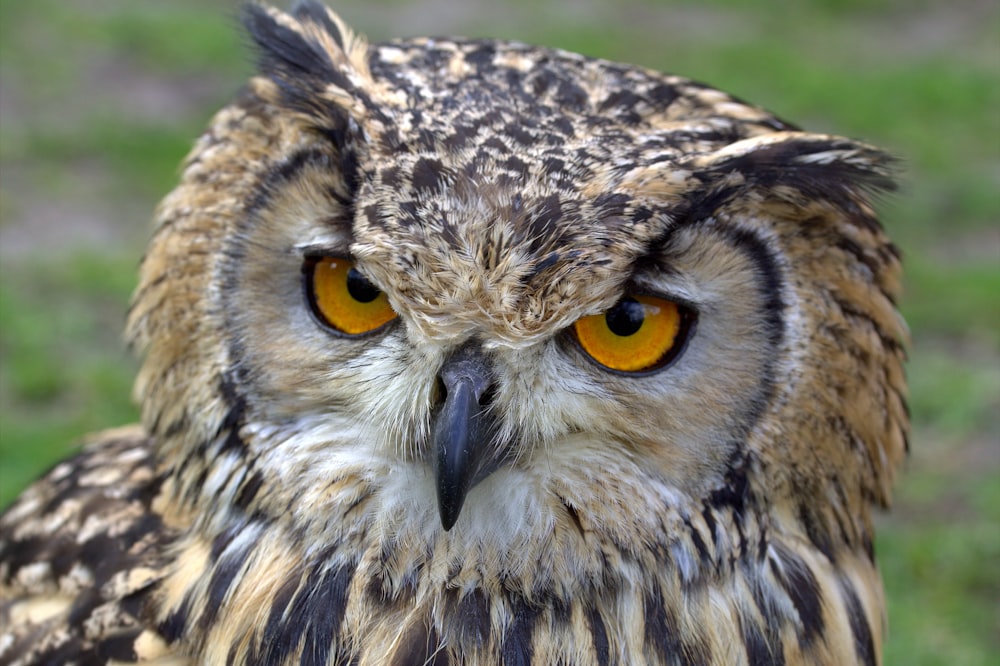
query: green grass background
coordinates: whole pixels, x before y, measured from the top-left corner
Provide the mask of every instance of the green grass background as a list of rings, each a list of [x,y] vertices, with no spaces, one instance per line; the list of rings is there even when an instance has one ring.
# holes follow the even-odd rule
[[[711,82],[811,129],[863,138],[901,155],[907,173],[901,191],[882,205],[886,227],[905,252],[907,292],[901,306],[914,332],[909,371],[914,428],[911,458],[899,479],[894,510],[881,519],[877,546],[889,596],[890,629],[886,664],[984,665],[1000,663],[1000,213],[1000,8],[990,1],[831,0],[804,2],[605,0],[519,0],[502,5],[484,0],[353,1],[336,4],[347,20],[374,39],[425,33],[508,37],[641,64]],[[177,175],[177,165],[214,110],[224,104],[252,68],[230,2],[101,0],[83,2],[0,0],[0,507],[40,472],[71,449],[82,433],[135,420],[128,392],[136,365],[120,343],[120,330],[155,201],[169,190]]]

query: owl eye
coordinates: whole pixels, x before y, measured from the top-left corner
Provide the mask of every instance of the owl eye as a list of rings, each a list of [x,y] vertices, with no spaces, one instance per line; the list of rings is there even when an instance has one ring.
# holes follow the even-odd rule
[[[677,356],[689,331],[693,315],[689,309],[673,301],[648,295],[628,295],[605,313],[582,318],[574,324],[575,337],[583,351],[599,364],[611,370],[629,373],[639,373],[660,369]]]
[[[353,261],[339,257],[323,256],[319,257],[307,257],[303,266],[307,299],[314,314],[325,324],[339,333],[350,336],[356,336],[375,331],[397,317],[385,294],[356,269]]]

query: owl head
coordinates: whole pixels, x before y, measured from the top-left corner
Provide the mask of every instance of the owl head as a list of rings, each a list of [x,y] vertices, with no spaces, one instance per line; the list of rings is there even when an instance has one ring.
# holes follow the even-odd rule
[[[884,235],[871,206],[871,194],[891,187],[891,160],[872,147],[844,138],[803,132],[759,108],[687,79],[515,43],[419,39],[369,46],[322,6],[303,2],[290,15],[258,5],[247,8],[245,20],[259,53],[259,72],[202,135],[187,160],[181,183],[162,203],[129,318],[128,336],[145,360],[135,390],[177,495],[187,506],[214,506],[199,519],[206,530],[223,515],[251,512],[291,520],[299,534],[327,543],[369,533],[397,543],[446,543],[457,551],[486,553],[518,576],[514,553],[529,554],[595,532],[611,543],[670,541],[686,520],[723,521],[792,535],[827,553],[842,547],[871,550],[870,505],[887,503],[893,470],[904,453],[907,427],[902,365],[906,332],[894,304],[899,288],[899,253]]]

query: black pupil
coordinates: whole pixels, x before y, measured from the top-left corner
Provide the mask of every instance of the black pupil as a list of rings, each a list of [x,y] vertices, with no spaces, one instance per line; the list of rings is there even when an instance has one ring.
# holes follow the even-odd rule
[[[368,303],[373,301],[380,295],[380,290],[359,272],[355,268],[350,268],[347,274],[347,289],[352,298],[361,303]]]
[[[616,335],[623,337],[635,334],[641,327],[644,321],[645,311],[641,303],[631,298],[625,298],[607,312],[606,319],[609,330]]]

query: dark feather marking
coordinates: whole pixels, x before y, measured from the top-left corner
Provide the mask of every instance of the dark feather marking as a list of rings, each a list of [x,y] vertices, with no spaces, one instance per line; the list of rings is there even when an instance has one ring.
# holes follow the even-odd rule
[[[289,576],[284,581],[273,598],[267,623],[258,643],[249,660],[252,663],[263,663],[266,658],[279,649],[276,645],[279,641],[286,639],[282,631],[292,600],[302,581],[294,576]],[[236,655],[230,655],[230,664],[234,661]],[[288,651],[293,648],[285,647],[279,651]]]
[[[246,509],[253,502],[263,483],[264,478],[259,471],[255,471],[243,482],[235,498],[234,502],[235,506],[241,509]]]
[[[157,626],[157,631],[164,639],[168,644],[176,641],[185,633],[190,616],[191,601],[190,597],[185,597],[181,604],[162,621]]]
[[[871,314],[857,309],[850,301],[834,296],[833,300],[847,317],[861,320],[871,327],[872,331],[878,336],[880,341],[885,349],[894,352],[902,351],[903,346],[901,341],[890,337],[875,320]]]
[[[397,583],[393,584],[392,579],[386,577],[394,575],[398,571],[399,563],[383,544],[382,555],[383,559],[376,563],[370,563],[367,570],[355,575],[368,577],[367,593],[385,605],[387,609],[394,609],[411,608],[417,592],[417,587],[424,572],[424,565],[431,558],[407,567],[400,577]]]
[[[446,650],[442,648],[440,639],[435,629],[427,624],[425,620],[421,619],[413,623],[403,631],[396,650],[387,666],[451,666],[452,662]]]
[[[322,27],[325,32],[329,34],[340,49],[344,49],[344,38],[340,31],[331,18],[324,5],[320,3],[301,0],[292,7],[292,15],[301,22],[305,22],[310,21]]]
[[[610,662],[610,648],[605,626],[598,610],[592,606],[588,606],[585,611],[586,618],[593,642],[595,656],[599,666],[607,666]]]
[[[567,139],[571,138],[576,136],[576,128],[569,118],[561,116],[554,116],[549,119],[551,122],[550,128],[556,131],[556,134],[548,134],[549,139],[548,142],[551,145],[559,145]]]
[[[54,537],[46,535],[44,536],[33,536],[16,540],[12,539],[6,540],[0,543],[0,555],[8,566],[9,578],[12,580],[20,569],[37,561],[44,561],[48,560],[54,574],[60,575],[60,571],[64,573],[72,566],[74,559],[72,539],[61,535]]]
[[[672,85],[663,84],[659,84],[647,91],[646,95],[649,100],[655,109],[663,110],[670,106],[673,102],[681,96],[676,87]]]
[[[103,602],[98,588],[94,587],[89,587],[80,592],[75,598],[68,614],[66,622],[70,627],[76,627],[87,620],[95,608]]]
[[[875,557],[875,547],[872,533],[866,530],[861,536],[862,546],[870,562],[874,564],[876,562]]]
[[[632,196],[621,193],[609,193],[596,196],[592,205],[594,210],[603,218],[620,218],[624,216],[627,208],[632,202]]]
[[[468,125],[456,120],[451,133],[445,136],[439,138],[443,147],[449,152],[455,153],[459,152],[467,147],[475,136],[478,128],[474,125]]]
[[[702,509],[701,514],[705,522],[714,547],[718,549],[718,543],[717,524],[712,507],[706,504]]]
[[[223,375],[219,380],[219,391],[229,408],[217,431],[216,438],[208,440],[201,445],[203,451],[212,443],[222,438],[222,444],[214,453],[218,455],[228,451],[243,451],[245,445],[239,435],[239,429],[243,425],[246,408],[246,401],[242,393],[237,387],[236,382],[230,377]]]
[[[492,148],[498,155],[508,155],[511,151],[510,147],[499,137],[491,137],[482,142],[479,147],[477,155],[483,162],[487,162],[489,157],[489,151],[485,155],[483,151],[488,148]]]
[[[446,619],[454,635],[461,638],[458,644],[479,647],[485,645],[490,633],[490,622],[491,603],[490,599],[481,589],[474,589],[470,592],[460,596],[458,592],[447,596],[445,607]]]
[[[533,214],[528,221],[529,242],[535,247],[541,239],[550,239],[558,228],[558,222],[563,216],[563,209],[558,195],[553,194],[538,201],[534,207]]]
[[[335,118],[332,125],[315,128],[334,146],[339,164],[334,172],[342,177],[345,188],[343,192],[335,190],[330,192],[331,198],[342,205],[344,211],[342,217],[346,220],[353,220],[355,216],[354,209],[354,198],[359,185],[360,178],[358,156],[356,150],[352,149],[353,138],[349,126]]]
[[[777,259],[773,251],[763,239],[747,229],[730,227],[726,229],[726,234],[733,244],[748,253],[753,259],[759,270],[758,281],[758,289],[764,300],[763,308],[766,316],[769,343],[776,347],[781,344],[783,337],[783,313],[786,307],[781,295],[783,290],[783,282]],[[767,376],[769,393],[773,381],[772,372],[769,366]]]
[[[412,187],[419,195],[432,195],[438,192],[447,185],[452,176],[451,172],[438,160],[421,158],[414,164],[411,176]]]
[[[332,586],[324,581],[311,596],[307,614],[300,619],[306,624],[303,650],[300,661],[300,666],[327,666],[333,643],[334,635],[343,616],[346,603],[347,584],[350,580],[344,581],[335,574]]]
[[[227,528],[213,540],[210,552],[210,556],[214,563],[228,547],[231,542],[240,534],[246,525],[243,521],[238,521]]]
[[[132,663],[137,661],[137,655],[135,651],[135,640],[142,630],[141,626],[114,634],[100,641],[96,648],[99,656],[107,660],[114,660],[125,663]]]
[[[72,664],[76,666],[106,666],[107,660],[91,651],[85,649],[82,639],[76,636],[72,636],[65,643],[45,652],[42,656],[45,659],[33,663],[42,666],[62,666],[68,664]]]
[[[893,242],[886,240],[883,244],[879,246],[879,253],[881,258],[887,263],[901,261],[903,258],[903,251]]]
[[[233,539],[246,529],[247,525],[241,521],[230,527],[221,535],[214,540],[211,551],[211,555],[215,563],[208,589],[209,597],[209,602],[200,622],[208,626],[215,622],[217,614],[221,607],[229,590],[245,563],[245,556],[250,544],[245,544],[241,547],[234,550],[229,549]]]
[[[687,203],[684,208],[675,212],[675,217],[677,221],[677,228],[698,224],[714,219],[716,213],[744,192],[744,187],[728,184],[708,184],[704,190],[696,192],[695,198]],[[668,234],[673,229],[667,229]]]
[[[862,605],[852,584],[842,576],[839,580],[839,587],[845,602],[845,607],[854,639],[855,651],[861,664],[865,666],[875,666],[877,662],[874,643],[870,625]]]
[[[471,64],[478,70],[482,71],[494,69],[492,63],[496,53],[496,46],[486,41],[475,44],[476,48],[465,55],[465,61]]]
[[[743,515],[747,504],[750,498],[750,488],[747,475],[749,465],[748,454],[742,450],[740,444],[736,444],[730,455],[722,485],[712,491],[705,501],[706,506],[717,509],[725,507],[730,507],[738,517]]]
[[[865,266],[873,275],[877,275],[882,271],[881,259],[870,255],[861,245],[850,238],[842,235],[836,239],[836,246],[848,254],[854,257],[857,261]],[[803,224],[809,224],[813,221],[808,221]]]
[[[143,507],[147,512],[142,514],[128,525],[128,528],[115,536],[97,535],[83,544],[78,553],[79,560],[90,564],[94,575],[94,586],[100,588],[113,576],[122,570],[131,566],[137,559],[128,553],[132,546],[149,534],[160,534],[163,528],[162,522],[159,516],[148,511],[148,500]]]
[[[702,564],[709,564],[712,560],[711,554],[708,550],[706,545],[698,529],[694,527],[689,518],[684,517],[684,525],[688,528],[688,532]]]
[[[821,515],[814,509],[803,503],[798,505],[798,515],[800,523],[803,527],[809,540],[818,550],[832,562],[836,562],[836,552],[833,539]],[[802,493],[801,497],[809,497],[809,493]]]
[[[356,570],[357,562],[349,562],[337,567],[308,576],[309,584],[297,587],[289,605],[280,609],[276,603],[272,610],[261,646],[260,663],[281,663],[292,655],[303,640],[315,649],[303,651],[302,665],[327,664],[335,635],[343,618],[348,599],[350,584]],[[278,596],[288,598],[288,587],[283,587]],[[320,556],[319,561],[326,559]]]
[[[511,602],[511,613],[513,618],[503,637],[500,652],[503,666],[530,666],[532,662],[533,649],[532,640],[533,631],[540,612],[539,608],[520,598],[513,598]]]
[[[565,499],[560,496],[559,499],[567,514],[570,518],[581,536],[585,538],[586,532],[584,528],[579,515],[575,507],[568,503]]]
[[[598,113],[604,113],[613,108],[623,111],[634,109],[636,105],[644,101],[643,98],[631,91],[625,90],[615,90],[608,95],[598,106]]]
[[[818,637],[822,635],[824,627],[822,591],[811,569],[797,555],[776,543],[775,550],[781,562],[780,567],[772,561],[771,568],[780,585],[784,588],[796,609],[800,621],[799,636],[800,644],[806,649]]]
[[[768,641],[759,628],[753,621],[741,616],[740,621],[744,642],[747,652],[749,665],[758,666],[783,666],[785,662],[783,652],[780,641]]]
[[[784,654],[778,629],[788,621],[771,590],[770,586],[752,572],[745,577],[750,581],[751,595],[763,619],[763,626],[757,626],[750,618],[741,618],[742,629],[751,664],[773,664],[777,666],[784,663]],[[751,565],[756,569],[758,563]]]
[[[327,664],[333,636],[338,629],[346,609],[351,581],[357,566],[355,561],[327,571],[301,606],[301,612],[294,606],[292,615],[301,618],[310,618],[306,638],[307,644],[319,644],[323,649],[322,654],[318,654],[314,664],[318,666]]]
[[[569,601],[561,597],[556,596],[552,598],[545,604],[551,611],[551,623],[554,625],[559,625],[564,627],[570,623],[572,615],[572,607]]]
[[[632,212],[629,218],[630,222],[635,225],[643,224],[653,217],[655,211],[645,206],[637,206]]]
[[[246,211],[247,218],[251,218],[260,211],[268,206],[275,195],[283,191],[284,187],[306,168],[315,167],[319,170],[331,173],[336,173],[339,166],[332,158],[330,154],[314,148],[309,148],[294,153],[273,166],[261,180],[256,189],[256,193],[247,206]],[[345,219],[344,228],[349,229],[350,222]]]
[[[645,619],[644,630],[646,641],[655,651],[661,663],[676,665],[695,666],[687,659],[685,650],[680,638],[676,619],[666,605],[660,587],[654,584],[650,590],[643,596],[643,604]]]
[[[530,168],[528,164],[516,156],[512,155],[507,158],[503,163],[503,166],[510,172],[516,175],[520,182],[526,181],[530,172]]]
[[[534,264],[530,272],[528,272],[522,280],[528,282],[536,277],[547,269],[556,264],[565,257],[559,251],[553,251]],[[573,251],[565,254],[566,258],[572,259],[574,255],[578,255],[579,251]]]
[[[509,124],[499,130],[500,132],[511,139],[520,146],[530,147],[536,143],[534,133],[528,129],[526,124],[527,118],[523,116],[519,119],[523,122],[515,124]]]
[[[125,615],[137,618],[143,618],[145,612],[149,606],[151,593],[155,590],[158,579],[154,579],[144,586],[125,596],[119,601],[118,606]]]
[[[559,107],[577,112],[584,111],[589,103],[590,97],[588,93],[584,88],[572,81],[563,79],[558,81],[557,88],[554,100]],[[558,127],[558,123],[569,120],[564,118],[556,118],[556,126],[567,136],[573,136],[573,129],[570,123],[566,122],[567,127]]]

